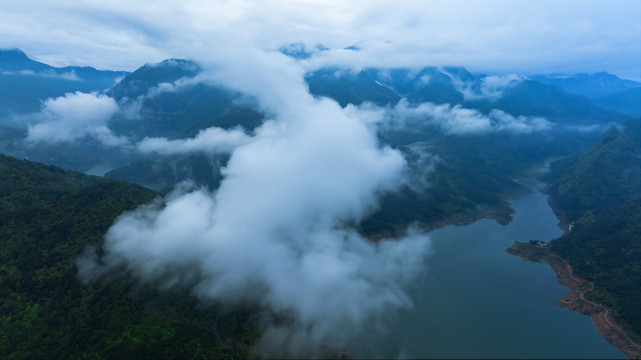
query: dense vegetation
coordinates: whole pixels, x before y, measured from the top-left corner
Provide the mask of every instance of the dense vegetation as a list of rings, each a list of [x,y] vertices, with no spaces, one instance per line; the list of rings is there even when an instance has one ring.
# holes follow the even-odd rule
[[[219,312],[220,306],[200,304],[180,290],[158,292],[153,286],[140,287],[125,272],[104,277],[86,286],[79,282],[74,260],[87,245],[98,244],[106,231],[118,215],[156,197],[157,193],[136,185],[90,176],[0,155],[0,299],[0,359],[38,358],[235,358],[247,356],[248,346],[257,337],[253,320],[254,313],[249,311]],[[216,335],[215,322],[221,339]]]
[[[613,127],[602,136],[591,149],[579,155],[564,159],[554,164],[548,178],[551,183],[550,194],[559,211],[574,226],[568,233],[550,243],[549,247],[568,261],[578,275],[594,282],[594,289],[589,293],[590,297],[611,307],[615,318],[628,329],[634,338],[641,341],[641,253],[641,120],[627,121],[622,127]]]
[[[482,217],[492,218],[502,223],[509,223],[512,211],[507,200],[527,192],[527,188],[515,180],[529,175],[525,173],[545,162],[549,158],[572,154],[593,138],[589,136],[558,137],[547,134],[513,134],[505,132],[492,132],[480,134],[438,136],[438,131],[433,129],[413,129],[413,134],[396,134],[392,137],[386,136],[382,140],[400,148],[408,161],[411,182],[427,184],[425,188],[419,189],[404,187],[400,192],[388,194],[381,199],[381,208],[362,224],[362,230],[369,234],[383,235],[397,234],[414,222],[430,227],[441,226],[447,223],[470,223]],[[422,150],[413,151],[416,146],[427,148],[428,152],[437,156],[432,160],[433,170],[425,170],[431,165],[420,161]]]

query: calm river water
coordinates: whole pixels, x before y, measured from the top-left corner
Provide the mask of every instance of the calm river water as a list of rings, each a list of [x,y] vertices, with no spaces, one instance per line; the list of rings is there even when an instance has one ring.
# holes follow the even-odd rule
[[[562,235],[554,215],[543,194],[537,192],[511,203],[516,212],[513,222],[504,227],[490,220],[482,220],[470,225],[445,227],[431,232],[433,251],[427,260],[429,269],[410,292],[415,304],[413,308],[399,312],[384,331],[369,330],[347,350],[353,357],[404,358],[625,358],[624,354],[609,344],[599,333],[589,317],[555,306],[557,300],[570,290],[559,284],[553,271],[545,264],[524,261],[503,251],[515,241],[542,240],[546,241]]]

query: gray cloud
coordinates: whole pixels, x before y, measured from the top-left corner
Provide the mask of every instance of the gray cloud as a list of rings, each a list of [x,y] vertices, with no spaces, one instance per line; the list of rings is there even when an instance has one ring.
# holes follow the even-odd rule
[[[118,110],[118,106],[112,98],[94,93],[87,93],[78,92],[70,93],[54,99],[50,98],[43,102],[43,108],[39,113],[26,116],[30,121],[36,123],[28,127],[28,135],[25,141],[32,144],[38,142],[52,143],[71,142],[87,136],[94,137],[107,146],[121,146],[127,143],[126,139],[113,134],[106,125],[108,121]]]

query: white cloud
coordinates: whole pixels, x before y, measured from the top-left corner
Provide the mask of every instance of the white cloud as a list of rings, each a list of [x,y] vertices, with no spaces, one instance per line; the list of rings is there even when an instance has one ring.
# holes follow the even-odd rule
[[[515,74],[511,74],[504,76],[495,76],[497,75],[486,76],[482,78],[481,89],[481,94],[490,99],[495,99],[501,96],[506,89],[521,82],[523,78]]]
[[[119,146],[127,143],[126,139],[114,135],[106,126],[107,122],[118,110],[118,106],[112,98],[94,93],[75,92],[54,99],[50,98],[43,102],[43,108],[39,113],[28,116],[37,124],[29,126],[27,139],[27,143],[44,142],[49,143],[72,142],[86,136],[91,136],[96,138],[106,145],[111,146]]]
[[[480,133],[492,131],[507,131],[515,133],[528,133],[548,130],[554,125],[542,117],[513,116],[500,110],[493,110],[487,115],[475,109],[464,108],[459,105],[424,103],[416,105],[411,105],[406,100],[402,100],[392,108],[377,108],[369,104],[362,107],[368,112],[377,116],[375,120],[384,131],[396,128],[405,128],[415,126],[423,127],[428,126],[436,126],[446,133],[453,134],[461,134]]]
[[[246,135],[242,128],[238,128],[227,130],[215,127],[211,127],[200,131],[194,138],[189,139],[169,140],[165,138],[146,138],[139,142],[136,146],[138,150],[143,153],[156,153],[164,155],[183,154],[194,152],[203,152],[211,154],[222,153],[230,153],[236,148],[248,143],[252,139]]]
[[[7,75],[17,75],[38,76],[51,78],[55,78],[72,81],[82,81],[82,79],[77,76],[74,71],[59,73],[52,71],[48,71],[36,72],[32,70],[21,70],[17,72],[7,71],[5,70],[0,73]]]
[[[483,100],[494,100],[502,96],[505,90],[521,82],[523,78],[515,74],[511,74],[503,76],[492,75],[479,77],[478,81],[466,81],[446,71],[442,70],[445,73],[452,79],[452,83],[455,89],[463,94],[466,101]]]

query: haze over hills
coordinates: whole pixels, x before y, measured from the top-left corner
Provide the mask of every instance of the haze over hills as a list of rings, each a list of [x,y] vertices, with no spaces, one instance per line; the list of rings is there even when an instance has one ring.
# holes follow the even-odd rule
[[[599,106],[580,96],[565,93],[556,87],[542,84],[531,80],[526,80],[506,91],[502,97],[483,107],[486,112],[492,109],[500,109],[514,115],[537,116],[542,116],[559,121],[571,121],[582,124],[586,124],[602,121],[622,121],[629,117],[616,112],[606,111]]]
[[[170,59],[157,64],[148,64],[125,76],[115,85],[96,97],[95,103],[113,101],[116,105],[110,114],[85,132],[63,141],[42,139],[38,146],[28,145],[19,137],[31,138],[34,130],[51,112],[46,106],[38,113],[26,112],[21,124],[11,123],[5,115],[3,150],[10,154],[84,171],[94,168],[100,173],[152,187],[157,190],[167,191],[180,181],[191,179],[215,188],[221,179],[219,169],[226,165],[227,155],[178,153],[161,155],[136,151],[136,143],[140,144],[145,138],[175,140],[192,138],[195,142],[201,131],[214,127],[226,131],[232,131],[239,125],[248,135],[265,120],[265,115],[252,98],[222,86],[209,79],[201,66],[190,60]],[[372,104],[380,107],[378,111],[387,112],[384,123],[385,131],[379,132],[382,140],[397,146],[407,146],[416,141],[434,137],[438,132],[465,135],[501,128],[533,135],[540,134],[544,136],[555,127],[560,131],[565,126],[585,126],[624,120],[626,116],[603,109],[595,102],[562,91],[558,88],[513,76],[475,75],[460,67],[426,67],[420,70],[400,69],[364,69],[357,73],[347,69],[324,69],[307,74],[305,78],[312,95],[331,97],[344,107],[350,104],[362,107]],[[0,63],[0,67],[16,71],[41,71],[55,69],[31,60],[18,50],[11,50]],[[604,104],[624,103],[633,108],[637,103],[635,97],[612,94],[612,100],[602,100]],[[88,78],[80,82],[98,88],[103,85],[101,78]],[[400,117],[406,118],[413,112],[410,128],[393,119]],[[593,139],[595,134],[574,134],[578,145],[580,138]],[[35,93],[21,101],[40,102]],[[57,114],[59,124],[67,117],[66,113]],[[84,91],[85,87],[76,87],[68,91]],[[105,72],[105,76],[124,73]],[[53,106],[63,98],[50,101]],[[90,151],[75,152],[80,147]],[[63,94],[52,94],[52,99]],[[321,45],[316,51],[325,51]],[[305,53],[304,59],[313,53]],[[66,71],[76,70],[70,66]],[[629,85],[634,82],[620,82]]]
[[[641,87],[641,82],[623,79],[605,72],[598,72],[591,74],[584,73],[570,74],[556,74],[534,75],[529,76],[530,79],[546,84],[554,85],[569,93],[583,96],[589,99],[594,99],[602,97],[621,91],[633,88],[637,88]]]
[[[572,212],[590,194],[619,192],[617,200],[638,196],[638,158],[636,122],[625,122],[639,103],[633,83],[599,73],[614,85],[602,87],[600,99],[588,99],[554,85],[514,75],[503,76],[471,73],[463,67],[381,68],[358,69],[324,67],[303,74],[297,71],[268,74],[285,79],[282,86],[267,87],[246,67],[250,80],[237,84],[225,77],[225,70],[178,58],[147,64],[131,73],[99,72],[72,67],[57,69],[31,60],[19,51],[11,51],[0,63],[4,76],[14,76],[25,88],[49,81],[58,85],[42,92],[24,93],[19,101],[30,106],[0,104],[0,151],[15,156],[134,182],[165,194],[163,199],[114,218],[127,206],[116,206],[104,219],[112,225],[88,230],[97,247],[87,249],[78,265],[84,280],[97,280],[110,299],[131,285],[129,278],[113,290],[108,284],[110,273],[124,269],[135,280],[156,290],[182,284],[204,303],[248,305],[250,312],[235,309],[229,314],[238,351],[245,351],[255,328],[238,324],[264,310],[269,316],[268,334],[283,340],[283,349],[293,340],[343,346],[347,335],[380,313],[390,314],[409,305],[402,286],[418,273],[428,250],[424,231],[448,224],[465,224],[487,217],[504,224],[512,220],[509,200],[529,192],[527,185],[546,180],[560,207],[575,222],[589,206]],[[31,209],[43,214],[41,232],[56,215],[75,207],[64,220],[65,224],[94,206],[91,193],[108,202],[110,192],[133,194],[138,205],[156,193],[4,157],[6,171],[27,167],[34,171],[22,176],[37,179],[40,171],[61,191],[52,195],[34,185],[24,189],[10,179],[26,198],[59,197],[60,203],[25,205],[5,193],[6,211],[15,217]],[[181,339],[172,321],[132,320],[128,311],[128,324],[109,324],[112,334],[124,334],[107,345],[97,334],[86,347],[92,351],[104,346],[118,354],[142,347],[136,338],[151,339],[165,347]],[[13,330],[42,310],[34,305],[41,289],[17,289],[18,279],[9,291],[15,301],[6,307]],[[268,54],[266,64],[306,60],[329,49],[319,46],[309,53],[294,45],[281,54]],[[627,319],[630,301],[619,299],[616,290],[608,289],[606,295],[594,295],[619,309],[616,316]],[[6,274],[56,272],[33,267],[28,256],[10,254],[4,257],[28,258]],[[79,239],[65,255],[64,279],[69,279],[71,252],[78,253]],[[606,180],[594,182],[611,163],[622,168]],[[178,304],[192,331],[203,325]],[[18,313],[19,296],[30,297],[29,314]],[[186,353],[197,353],[200,339],[184,343]],[[83,298],[92,297],[67,282],[56,294],[71,288]],[[542,178],[540,169],[553,162],[551,176]],[[17,353],[30,346],[22,341],[18,347],[3,347]],[[22,217],[8,226],[30,226]],[[31,250],[42,252],[37,235]],[[74,73],[83,80],[59,78]],[[37,325],[49,327],[55,316]],[[86,181],[98,188],[85,189]],[[585,195],[576,188],[590,189]]]
[[[115,85],[117,81],[129,73],[122,71],[111,71],[97,70],[92,67],[85,67],[69,66],[61,68],[56,68],[31,59],[19,49],[1,49],[0,55],[0,113],[3,117],[12,112],[18,113],[33,112],[40,110],[41,102],[47,99],[65,95],[65,93],[80,91],[84,92],[103,91]]]
[[[641,98],[641,87],[637,87],[624,90],[595,99],[594,102],[598,104],[602,107],[611,111],[615,111],[623,113],[636,118],[641,117],[641,101],[638,100]]]

